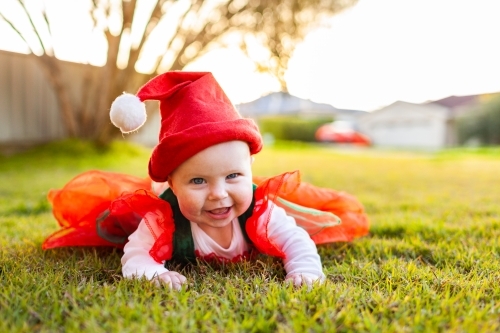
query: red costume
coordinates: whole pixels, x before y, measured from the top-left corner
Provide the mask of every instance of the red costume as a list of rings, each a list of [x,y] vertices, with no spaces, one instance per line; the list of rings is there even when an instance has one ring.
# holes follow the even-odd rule
[[[90,171],[77,176],[61,189],[49,191],[48,198],[53,207],[54,216],[62,228],[47,238],[43,244],[44,249],[66,246],[110,246],[122,248],[127,238],[137,227],[139,220],[137,216],[149,219],[160,219],[165,227],[166,235],[156,235],[160,241],[155,252],[162,253],[161,249],[170,244],[172,239],[167,235],[172,233],[173,224],[168,204],[151,191],[151,182],[149,178],[143,179],[129,175],[97,171]],[[265,197],[270,198],[276,205],[285,209],[287,213],[295,218],[298,224],[306,230],[316,244],[336,242],[346,242],[367,234],[369,229],[368,219],[360,202],[354,197],[346,193],[318,187],[299,181],[297,172],[268,179],[254,176],[254,183],[259,185],[255,193],[256,201]],[[265,218],[253,222],[255,232],[258,248],[265,253],[279,255],[264,238]],[[108,208],[111,213],[104,220],[101,230],[109,236],[103,238],[98,234],[97,223]],[[169,258],[168,254],[158,254],[157,258],[165,260]],[[111,243],[109,235],[114,235],[117,239]],[[340,225],[336,218],[340,218]]]

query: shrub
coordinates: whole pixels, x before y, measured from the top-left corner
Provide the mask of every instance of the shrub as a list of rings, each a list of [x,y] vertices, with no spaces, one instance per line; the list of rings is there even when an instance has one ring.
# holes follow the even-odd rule
[[[315,142],[315,131],[322,125],[333,121],[333,118],[304,118],[292,116],[270,116],[258,119],[258,122],[260,130],[263,135],[270,134],[277,140],[289,140],[311,142]]]
[[[465,144],[474,140],[478,141],[482,145],[500,145],[500,96],[499,96],[492,99],[488,102],[478,107],[478,109],[464,117],[458,119],[457,126],[457,131],[458,139],[460,144]]]

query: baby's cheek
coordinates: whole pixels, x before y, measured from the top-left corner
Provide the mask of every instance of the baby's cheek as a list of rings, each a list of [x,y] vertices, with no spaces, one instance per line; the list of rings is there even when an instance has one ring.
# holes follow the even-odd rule
[[[250,206],[253,198],[251,194],[250,196],[246,196],[241,198],[238,203],[238,210],[239,215],[243,214]]]
[[[196,216],[200,215],[201,210],[201,206],[199,205],[195,202],[188,200],[187,200],[182,203],[182,205],[179,201],[179,207],[181,211],[182,214],[186,217],[192,216]]]

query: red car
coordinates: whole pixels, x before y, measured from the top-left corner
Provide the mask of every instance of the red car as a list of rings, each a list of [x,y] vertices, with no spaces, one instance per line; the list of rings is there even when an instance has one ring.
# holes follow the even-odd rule
[[[371,143],[370,139],[366,136],[354,130],[352,124],[346,121],[334,121],[334,122],[323,125],[318,128],[315,134],[316,140],[320,142],[346,143],[369,146]]]

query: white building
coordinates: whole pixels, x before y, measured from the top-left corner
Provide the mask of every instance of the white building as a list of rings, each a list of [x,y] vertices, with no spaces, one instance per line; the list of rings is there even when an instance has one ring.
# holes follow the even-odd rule
[[[448,117],[448,109],[442,106],[430,104],[424,105],[407,103],[398,101],[388,106],[368,114],[358,119],[358,124],[359,130],[370,138],[374,146],[405,148],[413,148],[438,149],[446,145],[446,121]]]
[[[256,118],[275,115],[285,115],[303,117],[309,118],[314,117],[330,118],[333,120],[344,120],[353,122],[359,116],[366,113],[365,111],[339,109],[329,104],[315,102],[297,97],[284,92],[274,92],[250,102],[237,105],[236,106],[241,115],[245,117]]]
[[[378,110],[369,113],[359,118],[357,124],[360,131],[371,139],[374,146],[385,147],[419,149],[434,150],[457,145],[455,122],[458,114],[463,114],[464,110],[471,109],[478,99],[474,96],[452,96],[442,100],[421,104],[416,104],[399,101]]]

